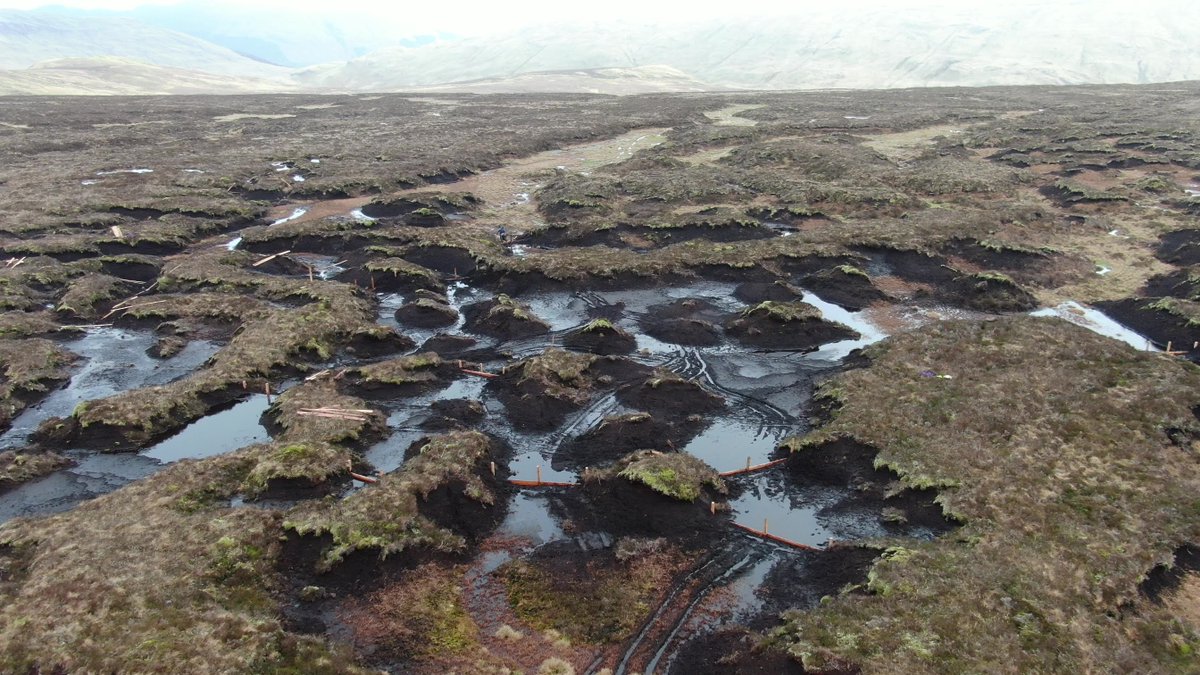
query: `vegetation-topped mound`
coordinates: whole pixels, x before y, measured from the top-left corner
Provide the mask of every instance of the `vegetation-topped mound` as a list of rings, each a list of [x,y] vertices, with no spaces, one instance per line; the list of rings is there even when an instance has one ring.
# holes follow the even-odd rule
[[[563,339],[563,344],[572,349],[589,352],[600,355],[626,354],[635,351],[637,344],[637,339],[631,333],[605,319],[595,319],[576,331],[569,332]]]
[[[567,444],[562,445],[556,450],[553,460],[553,467],[570,467],[576,469],[602,466],[616,461],[627,454],[642,449],[651,449],[666,452],[683,447],[699,430],[702,425],[699,420],[686,419],[679,421],[672,421],[643,412],[606,417],[600,423]]]
[[[434,437],[398,471],[381,478],[378,483],[333,503],[311,502],[303,504],[288,514],[285,527],[304,535],[330,534],[333,545],[321,555],[320,569],[327,570],[351,553],[360,550],[376,550],[381,558],[414,548],[428,548],[445,552],[461,550],[466,543],[460,536],[438,525],[420,511],[420,502],[436,490],[456,484],[466,497],[488,507],[495,503],[495,492],[481,477],[487,467],[485,461],[492,456],[492,443],[488,437],[478,431],[460,431]]]
[[[859,337],[858,333],[839,323],[824,320],[820,310],[804,302],[783,302],[765,301],[743,311],[740,316],[726,323],[726,331],[744,344],[774,348],[812,350],[824,343]]]
[[[394,358],[370,364],[354,369],[350,377],[366,389],[399,387],[415,389],[433,385],[438,382],[446,369],[442,360],[438,354],[432,351]]]
[[[589,481],[599,481],[620,478],[643,485],[662,495],[685,502],[693,502],[705,494],[725,494],[727,490],[717,471],[694,456],[679,452],[661,452],[654,450],[640,450],[624,457],[605,469],[587,471],[584,478]]]
[[[433,298],[419,297],[398,308],[395,313],[395,319],[400,323],[408,326],[420,328],[438,328],[454,325],[460,317],[456,309],[445,303]]]
[[[614,386],[620,380],[628,379],[648,370],[645,366],[617,357],[601,357],[553,349],[549,349],[540,355],[506,367],[499,377],[487,385],[495,390],[518,428],[547,429],[557,425],[571,411],[579,408],[589,401],[598,389]]]
[[[68,367],[77,359],[76,355],[48,340],[40,338],[28,338],[15,340],[0,340],[0,430],[8,428],[14,418],[29,404],[38,400],[50,391],[50,385],[69,379]]]
[[[618,390],[618,398],[628,406],[670,419],[686,418],[691,415],[703,414],[721,409],[725,404],[724,399],[706,389],[699,384],[666,370],[657,370],[650,378],[627,385]]]
[[[898,336],[869,349],[870,367],[846,372],[825,385],[824,392],[842,403],[829,425],[789,444],[800,453],[843,435],[880,449],[875,464],[899,473],[905,486],[939,489],[942,508],[964,523],[955,537],[891,549],[871,571],[867,594],[845,594],[809,613],[794,614],[774,637],[809,669],[861,666],[866,672],[946,672],[998,668],[1050,672],[1118,669],[1169,672],[1190,663],[1197,634],[1137,595],[1140,580],[1184,543],[1198,540],[1195,496],[1199,487],[1191,450],[1172,442],[1168,430],[1200,431],[1193,409],[1200,401],[1200,372],[1185,362],[1145,353],[1055,319],[1015,318],[984,322],[946,322]]]
[[[468,331],[494,337],[503,340],[508,340],[540,334],[549,331],[550,326],[534,314],[529,306],[516,300],[505,294],[500,294],[493,299],[464,307],[463,313],[466,319],[465,327]]]

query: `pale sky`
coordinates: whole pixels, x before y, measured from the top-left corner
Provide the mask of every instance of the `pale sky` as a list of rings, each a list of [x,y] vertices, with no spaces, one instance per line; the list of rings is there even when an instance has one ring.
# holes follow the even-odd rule
[[[626,19],[634,23],[790,14],[802,16],[808,10],[827,15],[845,8],[877,8],[881,11],[901,12],[919,7],[925,10],[944,11],[951,22],[954,16],[986,14],[992,12],[1013,13],[1014,6],[1037,5],[1047,1],[1076,4],[1090,11],[1103,11],[1104,7],[1118,5],[1129,0],[952,0],[833,0],[710,0],[603,0],[599,3],[585,3],[574,0],[458,0],[449,2],[356,0],[254,0],[246,3],[233,0],[191,0],[206,7],[235,6],[244,11],[248,9],[313,14],[333,14],[344,24],[359,12],[378,18],[389,18],[391,26],[409,26],[408,34],[423,31],[465,34],[502,30],[537,22]],[[48,5],[62,5],[86,9],[126,10],[141,6],[188,4],[184,0],[43,0],[0,0],[0,9],[33,9]],[[1179,7],[1190,0],[1139,0],[1139,6]]]

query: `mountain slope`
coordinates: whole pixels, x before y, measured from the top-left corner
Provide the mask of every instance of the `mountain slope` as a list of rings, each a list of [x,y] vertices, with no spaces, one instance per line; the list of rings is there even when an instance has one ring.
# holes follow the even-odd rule
[[[641,66],[633,68],[618,68],[529,72],[506,78],[489,78],[414,88],[410,91],[468,93],[574,93],[628,95],[646,93],[711,91],[716,89],[676,69],[665,66]]]
[[[0,69],[22,69],[43,62],[66,58],[89,57],[118,57],[155,65],[229,76],[269,79],[283,79],[290,73],[288,69],[263,63],[240,55],[230,50],[185,34],[153,27],[140,22],[126,19],[73,17],[49,13],[0,10]]]
[[[22,70],[0,70],[0,95],[150,95],[173,94],[219,94],[283,92],[297,89],[281,81],[238,77],[153,65],[116,57],[87,57],[50,61]]]
[[[297,76],[306,86],[390,90],[464,80],[511,77],[533,71],[635,67],[651,64],[666,64],[705,82],[727,87],[780,89],[845,87],[869,88],[913,86],[1149,82],[1200,78],[1200,43],[1192,34],[1192,26],[1200,24],[1200,6],[1168,8],[1152,3],[1131,4],[1074,0],[1040,5],[995,5],[987,8],[947,6],[891,11],[856,5],[811,12],[803,16],[666,25],[606,23],[570,26],[551,25],[421,46],[386,48],[346,63],[322,65],[304,70]]]

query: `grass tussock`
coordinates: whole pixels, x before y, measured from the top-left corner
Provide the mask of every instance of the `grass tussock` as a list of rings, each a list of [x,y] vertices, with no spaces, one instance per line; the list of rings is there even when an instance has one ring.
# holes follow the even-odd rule
[[[330,534],[334,543],[322,556],[320,568],[329,570],[353,551],[376,550],[381,558],[414,548],[427,548],[440,551],[458,551],[464,546],[463,538],[435,524],[419,512],[419,503],[433,491],[454,483],[461,483],[463,495],[488,506],[495,502],[495,495],[480,477],[492,449],[488,437],[476,431],[461,431],[433,437],[417,456],[407,461],[400,470],[382,477],[378,484],[359,491],[338,502],[312,502],[300,505],[288,515],[284,526],[302,535]]]
[[[995,321],[942,323],[896,337],[870,349],[871,367],[845,373],[825,386],[825,394],[841,403],[830,424],[789,445],[799,452],[816,452],[824,441],[847,436],[879,449],[876,465],[896,471],[907,486],[939,488],[942,509],[964,523],[956,537],[891,549],[871,571],[866,594],[843,595],[809,613],[792,615],[774,638],[811,669],[853,662],[868,672],[937,672],[1002,669],[1029,672],[1079,672],[1112,669],[1160,673],[1196,668],[1191,649],[1200,637],[1139,600],[1138,585],[1151,568],[1200,535],[1198,488],[1192,451],[1171,441],[1167,429],[1200,431],[1192,409],[1200,400],[1200,371],[1188,363],[1138,351],[1057,320],[1018,318]],[[927,370],[953,379],[925,377]]]
[[[568,402],[574,405],[582,405],[590,398],[593,384],[587,371],[597,358],[594,356],[555,349],[548,349],[539,356],[533,357],[514,367],[519,368],[519,377],[516,383],[518,389],[534,388],[542,395]]]

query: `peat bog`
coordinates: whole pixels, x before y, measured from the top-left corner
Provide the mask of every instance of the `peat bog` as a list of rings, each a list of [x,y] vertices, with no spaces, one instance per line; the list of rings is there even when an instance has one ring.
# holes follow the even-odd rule
[[[1200,642],[1196,454],[1200,437],[1200,228],[1200,88],[1173,85],[624,96],[465,95],[434,101],[401,95],[5,99],[0,141],[0,377],[0,672],[754,673],[1194,671]]]

